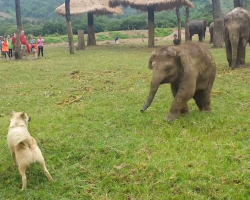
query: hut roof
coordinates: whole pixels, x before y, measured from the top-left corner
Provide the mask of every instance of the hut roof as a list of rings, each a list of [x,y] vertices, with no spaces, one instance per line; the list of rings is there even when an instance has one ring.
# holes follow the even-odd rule
[[[148,7],[153,7],[155,11],[170,10],[184,6],[191,7],[193,8],[195,6],[188,0],[109,0],[109,4],[111,7],[115,7],[121,5],[125,7],[127,7],[129,6],[133,8],[138,9],[142,11],[147,11]]]
[[[114,14],[122,14],[123,12],[120,6],[112,8],[109,5],[109,1],[107,0],[70,0],[70,14],[72,15],[76,15],[86,13],[91,13],[99,15]],[[65,3],[63,3],[63,4],[55,9],[55,13],[65,16]]]

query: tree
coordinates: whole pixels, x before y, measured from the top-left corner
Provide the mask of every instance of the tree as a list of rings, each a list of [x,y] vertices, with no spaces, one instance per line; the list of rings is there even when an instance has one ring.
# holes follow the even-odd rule
[[[243,7],[243,0],[234,0],[234,8],[239,7]]]
[[[213,7],[213,11],[214,27],[214,46],[217,48],[221,48],[223,47],[224,39],[224,21],[223,16],[221,11],[221,7],[220,0],[212,0]]]
[[[74,54],[74,48],[73,35],[71,23],[70,16],[70,0],[65,0],[65,14],[66,12],[65,17],[66,15],[67,29],[68,34],[69,46],[70,54]]]
[[[14,53],[15,59],[21,59],[21,50],[20,39],[21,29],[22,31],[21,17],[20,0],[15,0],[16,17],[17,30],[15,44],[15,51]]]

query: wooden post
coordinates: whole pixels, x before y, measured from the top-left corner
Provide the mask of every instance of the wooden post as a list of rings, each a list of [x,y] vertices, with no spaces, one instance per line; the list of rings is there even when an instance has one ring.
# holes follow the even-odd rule
[[[87,43],[88,47],[90,45],[96,45],[96,42],[94,28],[94,24],[93,13],[88,13],[88,36]]]
[[[186,14],[185,29],[185,41],[186,41],[190,40],[189,27],[189,8],[187,5],[186,10]]]
[[[176,8],[176,12],[178,24],[178,37],[180,40],[181,42],[181,20],[179,8]]]
[[[69,48],[70,54],[74,54],[74,48],[73,35],[71,23],[70,14],[70,0],[65,0],[65,14],[66,12],[65,18],[66,16],[67,30],[68,34]]]
[[[84,31],[82,30],[78,30],[78,44],[77,49],[80,50],[85,50],[84,34]]]
[[[242,0],[234,0],[234,8],[239,7],[243,7],[243,3]]]
[[[20,0],[15,0],[16,17],[17,29],[15,44],[15,51],[14,53],[15,59],[21,59],[21,50],[20,39],[21,29],[22,31],[21,17]]]
[[[154,30],[155,26],[154,19],[154,8],[152,7],[148,7],[148,47],[154,47]]]

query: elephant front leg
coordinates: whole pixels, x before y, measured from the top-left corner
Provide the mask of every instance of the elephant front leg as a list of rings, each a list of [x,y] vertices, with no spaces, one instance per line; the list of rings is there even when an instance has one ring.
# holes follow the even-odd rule
[[[229,64],[229,67],[231,67],[232,63],[232,49],[231,44],[229,40],[230,39],[225,39],[225,43],[227,58],[227,60]]]
[[[171,83],[171,89],[173,97],[174,97],[174,99],[177,94],[179,88],[178,84]],[[187,106],[180,110],[181,115],[182,114],[188,114],[189,113],[189,109],[187,105],[185,105]]]
[[[240,65],[244,66],[245,64],[246,49],[246,45],[242,44],[244,45],[240,45],[238,49],[238,57],[237,66]]]
[[[194,101],[195,99],[196,104],[201,111],[207,111],[207,112],[211,111],[211,96],[210,98],[211,91],[197,91],[194,96]]]
[[[172,102],[170,110],[166,118],[167,121],[172,121],[176,120],[179,114],[182,113],[187,113],[188,111],[187,101],[189,100],[179,97],[176,96],[173,102]]]

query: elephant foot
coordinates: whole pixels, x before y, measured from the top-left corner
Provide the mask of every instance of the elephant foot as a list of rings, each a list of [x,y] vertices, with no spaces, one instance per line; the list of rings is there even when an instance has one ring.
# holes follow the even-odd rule
[[[205,107],[201,109],[201,111],[209,113],[210,111],[211,113],[211,107],[209,106],[205,106]]]
[[[177,115],[170,113],[169,113],[165,119],[166,121],[171,122],[176,120],[177,119]]]
[[[182,114],[189,114],[189,108],[187,107],[183,109],[179,112]]]

